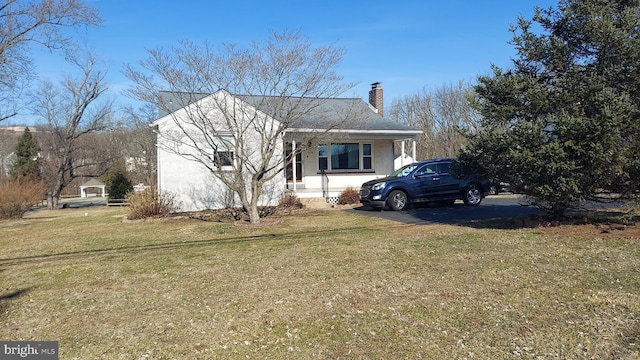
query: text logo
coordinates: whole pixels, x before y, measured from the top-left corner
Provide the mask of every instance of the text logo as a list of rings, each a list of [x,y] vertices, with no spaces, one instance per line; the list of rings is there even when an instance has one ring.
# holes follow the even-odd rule
[[[26,359],[35,360],[58,360],[58,341],[0,341],[0,360]]]

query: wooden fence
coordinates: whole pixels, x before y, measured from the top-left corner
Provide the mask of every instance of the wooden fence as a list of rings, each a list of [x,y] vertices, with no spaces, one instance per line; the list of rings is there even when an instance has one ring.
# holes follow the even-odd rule
[[[127,199],[115,199],[107,198],[106,203],[107,206],[129,206],[129,203]]]

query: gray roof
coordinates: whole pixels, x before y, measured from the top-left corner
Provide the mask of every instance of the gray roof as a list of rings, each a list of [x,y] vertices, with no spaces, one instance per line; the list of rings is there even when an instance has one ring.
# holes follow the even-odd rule
[[[100,179],[96,178],[91,178],[86,182],[80,185],[82,187],[99,187],[106,186]]]
[[[345,130],[376,130],[415,131],[419,129],[386,119],[379,115],[374,108],[359,98],[299,98],[293,97],[287,99],[286,103],[290,109],[300,108],[305,110],[296,114],[295,111],[288,111],[291,115],[289,129],[327,129],[331,128]],[[238,96],[243,100],[269,115],[269,97],[261,96]],[[288,112],[279,111],[274,117],[279,120],[277,114],[284,114]],[[281,103],[281,100],[276,100]]]
[[[160,91],[158,94],[158,116],[160,118],[178,110],[203,98],[210,95],[209,93],[195,93],[171,91]]]
[[[377,113],[374,108],[359,98],[333,98],[289,97],[283,102],[281,97],[271,96],[245,95],[233,95],[254,107],[280,121],[286,119],[289,124],[288,129],[322,129],[354,130],[369,131],[397,131],[420,132],[419,128],[397,123],[389,119],[384,118]],[[209,95],[204,93],[187,93],[161,92],[161,100],[163,100],[165,111],[161,111],[161,116],[184,107]]]

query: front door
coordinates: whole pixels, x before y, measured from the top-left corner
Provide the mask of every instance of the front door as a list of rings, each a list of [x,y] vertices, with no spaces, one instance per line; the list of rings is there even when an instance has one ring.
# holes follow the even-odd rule
[[[287,161],[285,170],[287,183],[293,183],[293,172],[292,149],[292,144],[287,142],[286,149],[286,157]],[[295,180],[298,184],[302,182],[302,154],[298,148],[297,153],[295,157]]]

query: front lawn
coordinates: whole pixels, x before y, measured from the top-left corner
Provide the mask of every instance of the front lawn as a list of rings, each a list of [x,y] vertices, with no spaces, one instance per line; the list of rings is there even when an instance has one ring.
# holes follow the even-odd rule
[[[464,226],[436,225],[405,225],[335,210],[305,212],[282,218],[279,225],[260,228],[239,227],[227,222],[205,221],[185,217],[137,222],[123,221],[124,208],[95,207],[52,211],[40,210],[21,220],[0,222],[0,340],[59,340],[60,359],[329,359],[346,358],[389,359],[604,358],[637,359],[640,355],[640,232],[635,226],[606,228],[589,225],[514,229],[497,222]]]

